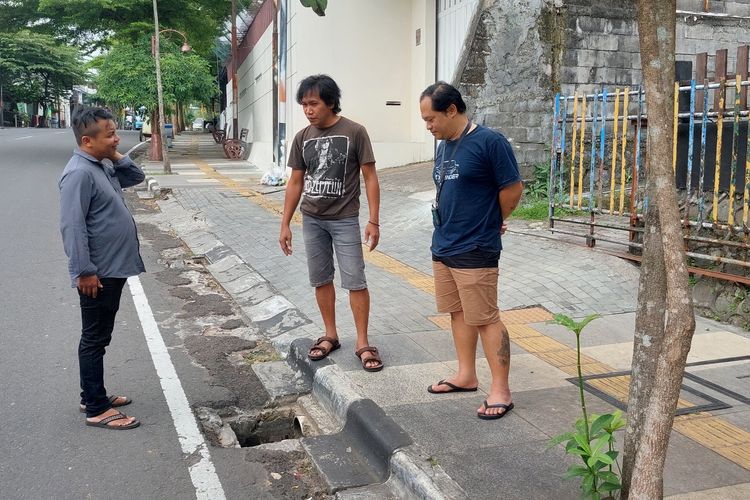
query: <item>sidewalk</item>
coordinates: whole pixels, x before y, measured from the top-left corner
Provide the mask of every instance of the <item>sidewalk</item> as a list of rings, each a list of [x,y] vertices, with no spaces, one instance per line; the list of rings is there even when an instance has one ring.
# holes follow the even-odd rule
[[[329,356],[332,362],[306,367],[315,377],[313,393],[344,420],[353,414],[352,400],[371,400],[404,431],[393,447],[408,450],[406,455],[431,476],[446,497],[486,498],[579,498],[577,483],[560,479],[571,460],[559,448],[546,449],[548,438],[568,430],[579,414],[577,388],[568,380],[575,375],[573,335],[547,322],[557,312],[579,318],[595,312],[602,315],[583,332],[583,353],[588,375],[614,374],[590,380],[589,410],[607,413],[627,398],[627,378],[616,372],[629,370],[638,277],[637,267],[609,255],[548,238],[549,232],[531,230],[521,221],[510,221],[500,265],[500,307],[512,341],[511,385],[516,409],[500,421],[480,421],[474,412],[486,395],[490,377],[483,359],[478,360],[480,392],[438,396],[427,393],[426,386],[455,373],[456,365],[447,316],[436,314],[431,275],[429,201],[434,195],[428,164],[381,170],[381,244],[367,256],[367,277],[372,299],[370,326],[371,343],[379,348],[387,368],[376,374],[364,372],[354,354],[354,327],[345,292],[337,288],[337,325],[343,348]],[[155,175],[161,188],[171,188],[172,194],[159,207],[178,218],[182,213],[205,222],[206,235],[179,236],[204,243],[190,247],[211,256],[214,273],[256,326],[264,330],[284,354],[305,364],[303,348],[323,331],[307,272],[301,226],[293,226],[293,257],[283,256],[277,243],[284,188],[258,185],[262,172],[247,162],[229,162],[208,134],[184,133],[175,139],[171,176]],[[748,498],[750,491],[750,334],[735,328],[698,318],[689,367],[682,397],[684,407],[713,405],[676,419],[665,474],[665,494],[683,498]],[[326,456],[313,438],[305,447],[327,476]],[[390,458],[391,471],[409,471],[395,453]],[[249,266],[252,274],[231,274],[237,263]],[[146,164],[148,173],[159,173],[160,165]],[[366,222],[366,198],[363,192],[362,221]],[[336,388],[352,389],[338,398]],[[456,484],[441,475],[443,470]]]

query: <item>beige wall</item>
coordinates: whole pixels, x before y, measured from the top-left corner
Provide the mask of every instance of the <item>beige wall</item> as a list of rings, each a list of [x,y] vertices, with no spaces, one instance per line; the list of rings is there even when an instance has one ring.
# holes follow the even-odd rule
[[[325,17],[320,17],[297,1],[289,1],[288,27],[286,128],[287,132],[287,150],[297,132],[308,124],[296,99],[296,90],[301,80],[311,74],[325,73],[335,79],[342,91],[342,115],[366,126],[372,141],[378,167],[389,167],[433,159],[434,140],[426,130],[419,114],[418,97],[422,90],[434,81],[435,67],[435,2],[431,0],[348,0],[329,3]],[[239,112],[239,128],[249,128],[249,139],[253,141],[250,160],[261,168],[269,168],[273,161],[272,26],[267,30],[238,70]],[[226,90],[229,97],[227,119],[231,127],[231,80]],[[416,46],[416,29],[421,29],[421,44]],[[401,106],[386,106],[386,101],[401,101]]]
[[[297,86],[303,78],[312,74],[325,73],[335,79],[342,91],[342,115],[361,123],[367,128],[372,141],[378,167],[388,167],[432,159],[433,137],[425,133],[418,110],[418,94],[434,79],[434,2],[430,0],[348,0],[329,3],[325,17],[319,17],[296,1],[291,2],[287,86],[288,90],[287,129],[290,142],[296,132],[308,124],[295,98]],[[421,46],[417,47],[415,41],[416,28],[422,28]],[[386,101],[401,101],[401,106],[386,106]]]

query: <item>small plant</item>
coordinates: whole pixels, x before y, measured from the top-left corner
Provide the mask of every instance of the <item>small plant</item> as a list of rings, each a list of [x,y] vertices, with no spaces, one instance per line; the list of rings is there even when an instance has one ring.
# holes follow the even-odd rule
[[[538,164],[534,166],[533,178],[524,185],[524,197],[533,200],[539,200],[547,197],[548,192],[549,174],[549,166],[542,164]]]
[[[614,448],[615,438],[613,433],[626,425],[621,411],[602,415],[588,414],[585,401],[581,363],[580,336],[583,329],[587,324],[600,316],[595,314],[588,316],[578,323],[562,313],[554,316],[553,322],[566,327],[576,335],[577,368],[580,402],[583,416],[576,421],[573,431],[564,433],[550,439],[549,448],[564,443],[566,453],[580,457],[584,465],[572,465],[564,476],[567,480],[577,476],[581,478],[581,490],[585,499],[599,500],[603,498],[612,498],[621,488],[620,476],[613,471],[613,464],[620,468],[616,461],[618,453]]]

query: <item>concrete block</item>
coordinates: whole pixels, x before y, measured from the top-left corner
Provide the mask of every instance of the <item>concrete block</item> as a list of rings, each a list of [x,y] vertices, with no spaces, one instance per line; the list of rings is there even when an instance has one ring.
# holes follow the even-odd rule
[[[584,44],[587,49],[598,50],[618,50],[618,45],[619,37],[612,35],[596,35],[592,34],[584,36]]]
[[[253,273],[254,274],[249,274],[237,279],[222,284],[225,290],[233,296],[244,292],[264,282],[263,278],[258,275]],[[236,301],[239,297],[235,297]]]
[[[294,400],[301,394],[309,393],[312,389],[311,381],[305,377],[301,371],[292,369],[289,364],[284,361],[274,361],[276,362],[257,363],[252,365],[252,369],[261,381],[269,396],[271,402],[276,403],[281,403]]]

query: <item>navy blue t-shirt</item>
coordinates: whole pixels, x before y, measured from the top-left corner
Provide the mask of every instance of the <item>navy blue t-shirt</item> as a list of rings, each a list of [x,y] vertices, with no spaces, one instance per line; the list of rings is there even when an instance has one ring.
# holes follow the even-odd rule
[[[452,257],[476,250],[499,253],[501,249],[500,229],[502,220],[498,197],[499,191],[506,186],[521,181],[517,163],[510,144],[502,134],[482,126],[478,126],[467,134],[450,162],[458,140],[441,142],[437,149],[433,177],[437,187],[440,181],[441,163],[445,161],[445,176],[439,199],[438,208],[441,223],[434,228],[431,251],[435,257]]]

